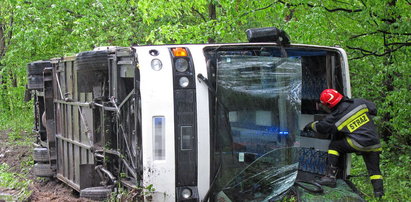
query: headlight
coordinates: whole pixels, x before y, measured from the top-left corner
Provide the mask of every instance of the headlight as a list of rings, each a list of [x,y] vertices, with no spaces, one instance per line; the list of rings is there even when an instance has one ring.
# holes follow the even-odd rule
[[[158,71],[162,69],[162,62],[158,59],[153,59],[151,62],[151,68],[156,71]]]
[[[181,77],[179,80],[179,85],[184,88],[188,86],[189,84],[189,79],[186,77]]]
[[[189,65],[187,60],[183,58],[180,58],[176,59],[175,63],[175,67],[178,72],[184,72],[188,69]]]
[[[181,193],[182,198],[185,199],[189,199],[192,195],[192,191],[188,188],[184,188]]]

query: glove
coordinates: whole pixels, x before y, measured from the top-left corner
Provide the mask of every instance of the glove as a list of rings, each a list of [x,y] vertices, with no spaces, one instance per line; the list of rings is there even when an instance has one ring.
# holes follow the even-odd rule
[[[310,131],[314,131],[313,127],[312,127],[316,122],[317,124],[317,121],[314,121],[310,122],[304,127],[303,131],[306,132]]]

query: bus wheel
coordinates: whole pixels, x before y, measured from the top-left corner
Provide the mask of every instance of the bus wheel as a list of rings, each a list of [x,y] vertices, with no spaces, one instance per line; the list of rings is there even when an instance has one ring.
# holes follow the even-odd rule
[[[102,200],[109,198],[112,191],[112,186],[101,186],[97,187],[93,187],[87,188],[80,190],[80,197],[84,197],[90,199],[99,201]]]
[[[40,177],[53,177],[55,173],[55,171],[51,168],[50,164],[44,164],[36,163],[33,168],[33,172],[35,176]]]
[[[108,65],[109,61],[108,59],[109,51],[87,51],[78,54],[75,61],[75,65],[77,73],[77,83],[79,92],[93,92],[93,89],[100,89],[95,87],[99,86],[101,87],[104,82],[108,79]],[[96,94],[104,94],[102,91]]]
[[[80,71],[107,71],[108,69],[108,56],[109,52],[107,51],[88,51],[80,53],[79,53],[76,58],[77,70]]]
[[[34,148],[33,151],[33,160],[37,162],[48,162],[49,160],[48,149],[46,148]]]
[[[27,78],[28,80],[27,89],[32,90],[42,90],[44,86],[43,81],[43,71],[45,67],[50,67],[51,65],[50,61],[38,61],[36,62],[35,62],[28,64],[27,71],[28,73]]]
[[[51,65],[50,61],[37,61],[29,64],[27,69],[28,75],[43,75],[43,71],[45,67],[51,67]]]

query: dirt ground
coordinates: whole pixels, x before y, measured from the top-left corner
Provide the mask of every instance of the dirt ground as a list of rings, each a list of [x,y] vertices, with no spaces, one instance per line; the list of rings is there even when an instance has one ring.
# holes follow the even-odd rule
[[[28,201],[50,202],[48,201],[61,202],[91,202],[93,201],[84,198],[80,198],[78,193],[72,189],[55,178],[38,178],[34,176],[31,168],[27,176],[33,183],[28,187],[33,191],[31,196]],[[20,173],[24,173],[25,167],[23,162],[28,162],[32,161],[32,150],[34,146],[30,144],[26,144],[31,140],[21,140],[21,142],[25,142],[25,144],[19,144],[20,140],[11,141],[8,137],[9,131],[0,131],[0,164],[4,163],[8,164],[10,168],[8,172]],[[10,189],[0,188],[0,193],[13,194],[19,191]],[[34,135],[25,132],[22,136],[34,140]]]

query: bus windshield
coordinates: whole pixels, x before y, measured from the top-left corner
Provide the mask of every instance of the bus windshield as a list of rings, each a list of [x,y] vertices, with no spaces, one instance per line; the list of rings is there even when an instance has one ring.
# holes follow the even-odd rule
[[[298,163],[298,150],[296,146],[297,138],[300,132],[299,127],[299,119],[301,112],[302,68],[303,57],[309,53],[301,51],[289,52],[288,56],[281,55],[280,47],[264,48],[259,47],[258,49],[222,50],[214,52],[216,93],[215,115],[214,160],[214,167],[216,178],[214,196],[217,201],[259,201],[272,200],[286,192],[294,183],[297,175]],[[324,52],[311,52],[308,54],[324,54]]]

